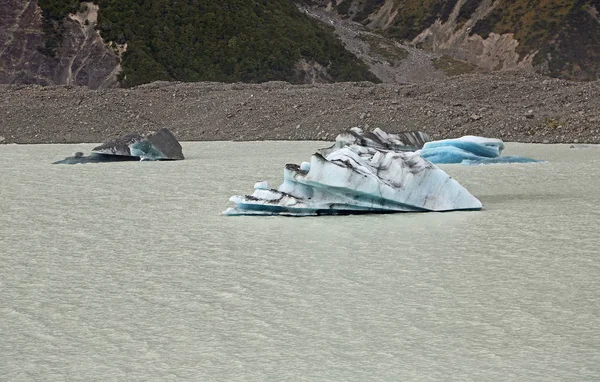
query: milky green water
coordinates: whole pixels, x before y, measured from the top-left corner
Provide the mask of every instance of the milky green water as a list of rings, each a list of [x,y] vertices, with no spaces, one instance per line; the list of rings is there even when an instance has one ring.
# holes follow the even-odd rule
[[[0,146],[0,380],[5,381],[544,381],[600,381],[600,149],[571,149],[567,146],[509,144],[506,154],[530,156],[550,161],[543,164],[442,167],[485,203],[485,211],[471,212],[296,218],[221,216],[230,195],[251,192],[254,182],[268,178],[275,187],[281,182],[284,163],[306,161],[321,142],[185,143],[186,161],[50,166],[74,151],[88,151],[93,145]]]

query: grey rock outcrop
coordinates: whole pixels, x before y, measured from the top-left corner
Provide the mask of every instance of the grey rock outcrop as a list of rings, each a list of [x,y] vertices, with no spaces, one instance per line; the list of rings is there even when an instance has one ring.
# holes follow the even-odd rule
[[[334,9],[345,18],[359,22],[370,30],[383,31],[386,36],[396,38],[405,43],[427,50],[448,60],[455,60],[458,67],[460,62],[465,62],[482,71],[511,70],[536,71],[549,76],[577,80],[599,80],[600,73],[600,0],[549,1],[509,0],[446,0],[442,1],[396,0],[319,0],[310,2],[326,9]],[[464,66],[459,72],[466,72],[469,66]],[[447,70],[450,75],[457,71]]]
[[[83,3],[85,11],[66,18],[61,22],[62,35],[54,55],[44,50],[47,38],[44,32],[42,14],[36,0],[0,0],[0,84],[76,85],[88,86],[93,89],[110,87],[117,84],[117,75],[120,70],[120,48],[111,49],[102,39],[95,29],[98,7],[92,3]]]

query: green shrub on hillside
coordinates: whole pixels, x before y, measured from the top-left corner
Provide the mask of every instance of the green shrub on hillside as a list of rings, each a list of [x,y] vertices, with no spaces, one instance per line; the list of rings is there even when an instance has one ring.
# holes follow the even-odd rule
[[[318,63],[327,68],[330,76],[336,81],[377,81],[376,77],[368,71],[366,66],[346,50],[333,33],[302,13],[289,0],[229,0],[225,1],[209,0],[96,0],[100,7],[98,28],[104,40],[127,44],[127,51],[124,55],[121,81],[124,86],[133,86],[155,80],[246,82],[261,82],[275,80],[294,82],[299,80],[294,70],[295,64],[301,59]],[[77,9],[80,0],[41,0],[40,4],[46,14],[56,20]]]
[[[535,2],[522,0],[504,0],[501,5],[496,7],[488,16],[478,21],[470,32],[474,34],[479,34],[486,38],[492,31],[499,34],[512,33],[519,42],[517,50],[521,57],[537,52],[534,58],[534,66],[542,65],[544,61],[548,60],[547,74],[557,77],[591,80],[597,79],[600,75],[600,25],[592,14],[592,9],[600,9],[600,0],[540,0]]]
[[[600,0],[494,0],[492,10],[478,18],[469,33],[479,35],[486,39],[491,33],[504,34],[512,34],[517,42],[516,50],[522,59],[529,55],[534,55],[533,64],[545,73],[557,77],[587,80],[600,79],[600,23],[598,23],[598,11],[600,11]],[[461,27],[472,18],[476,10],[484,4],[491,5],[481,0],[394,0],[396,13],[390,27],[383,30],[387,36],[395,39],[411,41],[437,20],[447,22],[453,11],[460,4],[456,20],[457,28]],[[356,22],[368,17],[367,13],[376,9],[381,0],[344,0],[337,7],[339,13],[347,14],[352,4],[366,11],[353,16]]]
[[[447,21],[458,0],[405,0],[402,6],[398,8],[398,13],[391,28],[387,32],[388,36],[402,40],[411,40],[421,33],[425,29],[432,25],[438,18],[443,21]]]

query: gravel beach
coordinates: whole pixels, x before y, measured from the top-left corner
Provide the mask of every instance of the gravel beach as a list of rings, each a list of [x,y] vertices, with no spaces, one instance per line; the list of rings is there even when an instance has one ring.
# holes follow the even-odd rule
[[[519,72],[499,72],[492,74],[471,74],[417,84],[338,83],[334,84],[292,85],[280,82],[257,84],[189,83],[154,83],[130,89],[91,90],[87,88],[66,86],[46,87],[27,85],[0,86],[0,143],[68,143],[101,142],[112,136],[131,131],[148,131],[164,127],[169,128],[181,141],[232,140],[242,141],[261,140],[332,140],[340,132],[352,126],[359,126],[371,129],[378,127],[390,132],[421,129],[435,139],[474,135],[500,138],[506,141],[545,143],[600,143],[600,82],[573,82]]]

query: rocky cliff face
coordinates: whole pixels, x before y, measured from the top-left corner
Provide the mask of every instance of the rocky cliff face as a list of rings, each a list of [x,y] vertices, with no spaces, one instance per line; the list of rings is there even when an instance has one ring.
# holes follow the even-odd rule
[[[114,49],[105,44],[95,29],[98,7],[92,3],[83,3],[81,11],[63,20],[55,27],[60,29],[61,36],[55,51],[51,53],[45,49],[47,37],[44,31],[41,11],[35,0],[0,0],[0,72],[0,84],[18,83],[48,85],[62,85],[67,84],[88,86],[93,89],[109,87],[117,83],[117,75],[120,69],[120,53],[124,48],[113,45]]]
[[[466,0],[458,0],[445,22],[440,19],[437,20],[412,40],[413,44],[432,50],[436,53],[449,56],[457,59],[466,61],[486,70],[511,69],[533,69],[533,58],[536,52],[526,52],[522,57],[517,50],[520,44],[513,33],[490,33],[484,36],[472,32],[473,28],[480,20],[484,20],[500,2],[491,0],[472,1]],[[469,11],[464,9],[470,7]]]
[[[334,51],[335,44],[294,44],[306,40],[316,29],[278,3],[279,9],[272,3],[264,3],[254,18],[266,27],[244,29],[245,43],[222,38],[228,34],[240,35],[233,27],[248,19],[248,9],[236,10],[236,18],[216,34],[214,25],[208,26],[206,15],[234,15],[234,11],[224,12],[220,1],[210,2],[212,12],[207,12],[190,3],[183,14],[177,13],[182,4],[155,3],[171,7],[172,20],[163,20],[163,29],[155,25],[158,16],[153,13],[160,6],[150,7],[134,1],[100,1],[100,29],[97,24],[99,7],[91,2],[83,2],[77,12],[78,1],[59,0],[0,0],[0,85],[21,83],[48,85],[62,84],[83,85],[96,89],[118,85],[117,74],[126,79],[121,85],[132,86],[161,79],[191,81],[262,82],[275,79],[286,80],[291,76],[298,82],[314,83],[366,78],[363,68],[350,66],[362,59],[381,80],[388,82],[399,81],[398,75],[386,72],[406,73],[405,66],[411,67],[414,60],[404,60],[397,54],[408,47],[388,52],[386,46],[395,47],[396,41],[425,50],[425,54],[464,61],[483,71],[510,69],[533,70],[556,77],[581,80],[600,79],[600,0],[294,0],[298,4],[315,7],[330,16],[320,19],[335,28],[349,50],[357,57],[347,55],[342,47]],[[291,46],[279,44],[276,54],[256,53],[256,47],[273,36],[288,38]],[[366,28],[359,31],[341,35],[338,14],[363,24]],[[370,42],[383,40],[373,44],[382,58],[370,61],[355,36],[364,37]],[[49,3],[69,6],[52,20],[46,18]],[[283,64],[295,50],[304,53],[291,64]],[[254,40],[257,31],[265,31],[267,26],[276,28],[266,36]],[[182,18],[193,11],[199,13],[183,24]],[[97,29],[106,39],[122,42],[123,46],[103,40]],[[127,47],[129,41],[129,52],[124,57],[121,72],[121,57]],[[197,36],[205,36],[203,44],[198,48]],[[276,75],[262,69],[278,67]],[[280,9],[275,17],[265,10]],[[313,39],[321,42],[325,39],[320,35]],[[195,57],[189,50],[196,45]],[[235,78],[236,70],[244,74]],[[287,15],[286,21],[276,26]],[[194,29],[199,24],[205,29]]]
[[[600,0],[388,0],[335,0],[330,3],[339,13],[383,34],[434,52],[468,62],[486,70],[509,69],[533,69],[552,76],[583,80],[600,79]]]

